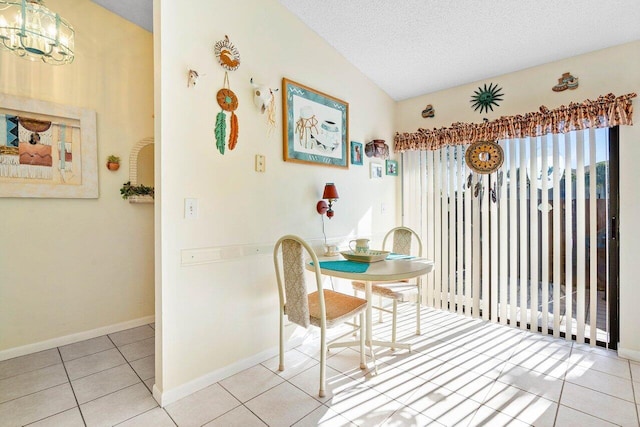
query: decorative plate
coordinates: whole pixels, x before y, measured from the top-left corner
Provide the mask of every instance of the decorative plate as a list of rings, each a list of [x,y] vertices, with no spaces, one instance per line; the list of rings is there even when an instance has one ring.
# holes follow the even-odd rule
[[[481,174],[488,174],[494,172],[502,166],[504,159],[504,153],[502,147],[497,143],[490,141],[480,141],[470,145],[465,154],[465,159],[468,166],[475,172]]]
[[[218,61],[223,68],[230,71],[234,71],[239,67],[240,63],[240,55],[238,49],[230,42],[229,38],[225,34],[225,39],[217,42],[214,47],[214,53]]]
[[[217,101],[219,105],[223,110],[228,111],[232,111],[236,110],[238,106],[238,102],[237,97],[234,92],[229,89],[224,88],[217,91]]]
[[[355,253],[352,251],[345,251],[340,253],[344,258],[350,261],[369,263],[383,261],[391,253],[388,251],[384,251],[370,250],[365,253]]]

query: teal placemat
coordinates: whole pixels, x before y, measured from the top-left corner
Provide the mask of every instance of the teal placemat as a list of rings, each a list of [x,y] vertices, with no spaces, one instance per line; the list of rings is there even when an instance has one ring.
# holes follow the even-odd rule
[[[388,260],[403,259],[409,259],[416,258],[413,256],[406,255],[400,254],[392,253],[388,255],[386,259]]]
[[[355,273],[363,273],[367,271],[369,264],[356,262],[345,260],[341,260],[337,261],[320,261],[320,267],[324,269],[332,270],[337,271]]]

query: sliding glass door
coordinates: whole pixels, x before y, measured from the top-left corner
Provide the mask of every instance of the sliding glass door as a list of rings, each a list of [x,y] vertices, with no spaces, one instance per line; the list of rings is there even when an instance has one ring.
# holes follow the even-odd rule
[[[617,196],[616,183],[617,160],[610,156],[617,146],[615,129],[590,129],[571,133],[500,141],[505,161],[496,173],[482,175],[471,172],[464,162],[466,146],[448,146],[436,151],[403,153],[403,224],[421,231],[429,257],[436,261],[436,271],[425,280],[425,303],[431,306],[522,328],[528,328],[582,342],[612,346],[617,342],[617,257],[608,253],[617,246],[616,235]]]

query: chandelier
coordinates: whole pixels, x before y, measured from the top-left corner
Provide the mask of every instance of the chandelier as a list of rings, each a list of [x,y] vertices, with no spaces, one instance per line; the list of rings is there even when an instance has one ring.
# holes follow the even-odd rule
[[[41,60],[47,64],[59,65],[71,63],[74,59],[74,29],[68,22],[47,8],[42,0],[0,0],[0,46],[6,48],[22,58],[33,60]]]

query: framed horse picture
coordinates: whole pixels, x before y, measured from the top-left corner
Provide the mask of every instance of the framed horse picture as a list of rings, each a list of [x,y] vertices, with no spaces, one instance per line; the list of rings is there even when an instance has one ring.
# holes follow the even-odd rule
[[[348,128],[348,103],[339,99],[290,80],[283,78],[282,84],[283,92],[283,152],[285,161],[305,163],[344,168],[348,168],[349,147]]]

